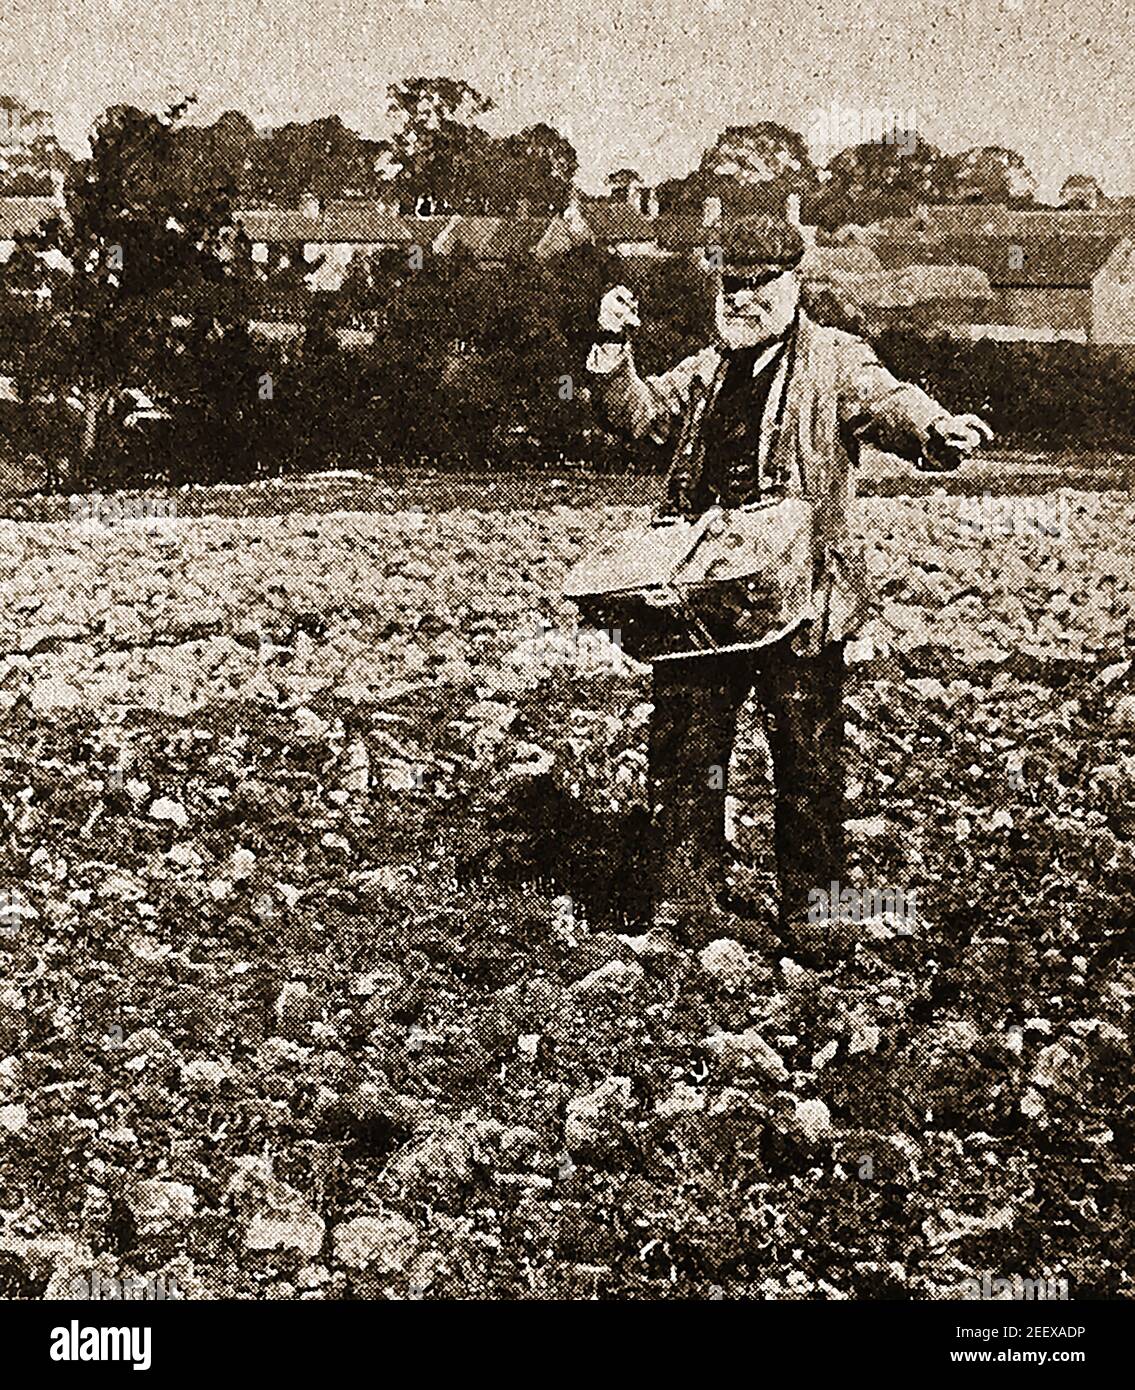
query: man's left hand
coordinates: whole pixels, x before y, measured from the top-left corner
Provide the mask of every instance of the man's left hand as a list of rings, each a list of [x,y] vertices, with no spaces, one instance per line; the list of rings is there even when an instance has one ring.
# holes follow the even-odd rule
[[[946,416],[934,422],[930,427],[924,453],[925,460],[934,470],[948,471],[957,468],[961,463],[969,459],[975,451],[991,441],[994,436],[991,427],[976,414],[967,413],[953,416]]]

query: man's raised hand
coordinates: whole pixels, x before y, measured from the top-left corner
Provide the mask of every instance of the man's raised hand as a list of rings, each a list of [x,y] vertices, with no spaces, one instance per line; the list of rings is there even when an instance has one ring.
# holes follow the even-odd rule
[[[604,295],[600,305],[598,318],[599,326],[605,333],[620,334],[640,326],[639,309],[637,298],[631,290],[625,286],[620,285],[609,289]]]

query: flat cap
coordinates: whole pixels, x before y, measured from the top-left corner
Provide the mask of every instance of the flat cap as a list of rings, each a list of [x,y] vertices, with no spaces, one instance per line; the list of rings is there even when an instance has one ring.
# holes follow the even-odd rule
[[[737,219],[723,226],[719,241],[724,262],[728,266],[767,267],[785,270],[796,267],[804,257],[805,245],[799,228],[783,218],[766,215],[753,215]]]

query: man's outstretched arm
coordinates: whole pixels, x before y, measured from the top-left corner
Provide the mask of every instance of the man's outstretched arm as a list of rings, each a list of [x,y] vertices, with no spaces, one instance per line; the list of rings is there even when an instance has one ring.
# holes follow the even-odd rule
[[[851,340],[840,367],[840,428],[858,445],[867,444],[906,459],[925,471],[951,471],[994,436],[986,421],[973,414],[953,415],[918,386],[900,380],[881,364],[872,349],[861,340]]]

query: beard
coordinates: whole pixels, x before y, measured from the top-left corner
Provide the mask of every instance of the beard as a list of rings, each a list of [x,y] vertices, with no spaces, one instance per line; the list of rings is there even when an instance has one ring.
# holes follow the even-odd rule
[[[718,290],[715,307],[715,326],[720,339],[728,349],[734,350],[765,346],[784,336],[791,325],[795,312],[795,302],[787,302],[772,313],[753,316],[732,313],[726,309],[723,292]]]

